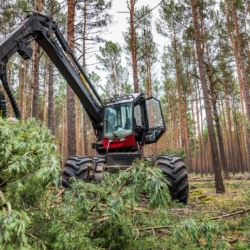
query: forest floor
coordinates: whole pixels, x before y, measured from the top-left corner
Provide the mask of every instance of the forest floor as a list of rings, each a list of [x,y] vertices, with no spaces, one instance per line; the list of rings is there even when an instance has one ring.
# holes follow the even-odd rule
[[[250,181],[238,175],[233,177],[229,180],[224,180],[226,192],[223,194],[216,194],[215,187],[214,178],[210,176],[202,178],[191,174],[189,177],[189,200],[187,205],[174,202],[170,204],[168,208],[161,208],[152,210],[148,207],[147,200],[143,199],[134,210],[133,219],[136,235],[135,240],[140,243],[136,246],[127,249],[158,250],[209,250],[213,249],[220,250],[250,250]]]
[[[103,200],[98,211],[100,214],[95,220],[91,217],[88,223],[95,225],[93,233],[100,226],[106,226],[109,228],[113,225],[116,234],[111,236],[110,246],[114,238],[118,245],[122,242],[129,244],[128,247],[115,248],[107,247],[105,249],[151,250],[210,250],[214,249],[219,250],[250,250],[250,179],[236,175],[229,180],[224,180],[226,192],[223,194],[216,194],[214,179],[211,175],[203,178],[190,174],[189,177],[189,200],[187,206],[180,203],[172,202],[166,207],[161,207],[153,209],[149,207],[149,201],[147,195],[143,195],[136,207],[125,206],[122,219],[111,220],[107,214],[110,209],[111,204],[104,204],[106,200]],[[130,237],[125,233],[127,228],[132,233],[130,241],[123,235]],[[61,207],[65,202],[62,204],[60,199],[59,204]],[[92,187],[98,187],[95,183]],[[91,242],[95,239],[91,237]],[[89,214],[95,213],[95,209],[94,211]],[[70,205],[78,203],[74,202]],[[101,237],[97,234],[96,237]]]
[[[230,180],[225,180],[224,182],[226,193],[222,194],[216,194],[215,189],[215,184],[212,177],[206,177],[202,178],[195,176],[190,176],[190,183],[189,202],[187,206],[182,209],[171,209],[172,213],[178,215],[187,216],[196,220],[196,221],[202,218],[202,221],[211,221],[216,223],[220,228],[217,232],[217,234],[214,238],[214,249],[223,249],[223,247],[216,247],[215,243],[223,241],[226,249],[250,249],[250,181],[238,176],[234,177]],[[201,236],[199,244],[201,247],[203,238]]]

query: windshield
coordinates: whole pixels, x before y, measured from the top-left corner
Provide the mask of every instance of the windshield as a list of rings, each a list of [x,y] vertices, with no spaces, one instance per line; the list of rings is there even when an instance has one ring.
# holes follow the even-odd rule
[[[133,119],[132,118],[133,114],[132,109],[132,103],[119,103],[121,104],[117,104],[109,106],[105,108],[104,131],[104,137],[113,138],[120,137],[124,137],[132,133],[132,123]]]

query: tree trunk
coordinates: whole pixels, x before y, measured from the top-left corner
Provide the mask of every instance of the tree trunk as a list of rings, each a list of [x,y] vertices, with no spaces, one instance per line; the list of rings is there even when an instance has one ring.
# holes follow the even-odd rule
[[[80,155],[80,133],[81,135],[80,131],[81,121],[81,117],[80,113],[81,115],[80,105],[81,105],[79,100],[74,100],[77,102],[75,103],[76,109],[76,134],[79,136],[76,136],[76,155]]]
[[[217,133],[219,146],[221,159],[222,169],[224,174],[224,178],[228,180],[229,178],[229,173],[227,161],[225,154],[223,139],[221,129],[221,127],[218,114],[216,105],[216,101],[214,101],[213,104],[214,119],[215,119]],[[213,100],[216,98],[215,96]]]
[[[210,90],[212,102],[214,118],[215,121],[217,134],[218,138],[219,150],[220,154],[221,164],[225,179],[229,179],[229,174],[227,161],[225,155],[224,145],[222,135],[220,122],[218,113],[217,108],[217,98],[216,91],[214,87],[213,77],[212,72],[211,64],[209,62],[207,65],[208,78],[210,83]],[[209,56],[208,53],[207,51],[207,56]]]
[[[75,95],[73,91],[69,85],[67,85],[67,112],[68,142],[68,156],[72,156],[76,155],[76,128],[75,101]],[[68,9],[67,30],[67,41],[72,51],[74,51],[74,19],[75,17],[74,0],[67,0],[68,5]]]
[[[150,52],[148,43],[147,34],[146,30],[144,28],[143,32],[144,44],[145,50],[144,48],[145,57],[144,62],[145,60],[146,70],[147,87],[147,96],[150,97],[153,95],[152,86],[151,68],[150,56]]]
[[[128,6],[130,14],[130,32],[131,48],[132,66],[133,74],[134,92],[137,93],[139,92],[139,88],[138,71],[137,59],[136,46],[136,34],[135,30],[134,17],[135,5],[138,0],[130,0],[130,6]]]
[[[18,80],[18,101],[17,99],[18,106],[22,112],[23,106],[23,93],[25,81],[24,80],[24,70],[23,61],[25,61],[21,58],[19,58],[19,63]],[[22,121],[23,119],[23,114],[21,111],[22,117]]]
[[[195,90],[196,108],[196,114],[198,138],[199,156],[199,158],[196,154],[196,163],[197,173],[198,171],[201,175],[201,178],[203,175],[203,170],[202,166],[204,167],[202,155],[203,149],[202,134],[201,127],[201,123],[199,113],[199,102],[200,96],[198,79],[196,77],[195,80]],[[193,47],[192,51],[193,63],[193,68],[195,75],[197,75],[196,62],[195,48]],[[200,112],[202,115],[201,110],[201,106],[200,108]]]
[[[49,93],[48,98],[48,126],[51,131],[52,134],[55,135],[55,117],[54,100],[54,83],[53,68],[53,64],[51,60],[49,62],[49,84],[48,89]]]
[[[61,148],[61,153],[63,157],[62,158],[62,164],[63,166],[67,158],[67,117],[65,108],[63,106],[62,111],[62,128],[61,143],[62,147]]]
[[[11,62],[10,62],[6,65],[7,69],[7,80],[9,84],[9,87],[12,88],[11,78],[12,74],[11,65],[12,67]],[[8,108],[7,111],[7,117],[12,117],[13,115],[13,110],[12,108]],[[5,91],[2,85],[0,87],[2,91]],[[8,94],[4,95],[7,96],[7,95]]]
[[[184,105],[184,109],[183,111],[185,115],[184,118],[184,126],[185,142],[185,148],[187,156],[187,162],[186,166],[188,170],[189,171],[193,172],[191,157],[190,142],[189,131],[188,116],[187,118],[188,108],[186,100],[183,104]]]
[[[88,155],[87,156],[89,155],[88,144],[88,126],[89,120],[87,116],[87,114],[85,110],[83,110],[82,119],[83,117],[83,122],[84,138],[83,136],[84,142],[84,155]]]
[[[82,150],[82,154],[84,155],[88,155],[88,136],[87,132],[88,122],[88,118],[85,110],[83,107],[82,117],[83,129],[83,133]],[[84,2],[84,9],[83,7],[84,15],[83,32],[83,69],[86,70],[86,53],[87,47],[86,49],[87,31],[87,9],[86,0]]]
[[[174,27],[174,34],[173,47],[174,51],[175,67],[176,82],[177,88],[178,98],[178,102],[179,116],[180,122],[181,140],[181,147],[186,149],[185,135],[184,126],[184,120],[183,109],[183,105],[182,98],[180,77],[179,66],[179,62],[177,49],[177,45],[175,29]],[[186,151],[185,153],[187,153]]]
[[[33,92],[32,109],[32,117],[33,117],[38,120],[39,118],[39,102],[38,104],[39,98],[39,73],[40,55],[40,46],[36,43],[35,42],[34,49],[34,60],[33,65],[34,63],[33,80]]]
[[[219,158],[218,151],[215,134],[214,132],[212,116],[208,89],[205,73],[204,61],[203,54],[200,41],[201,39],[199,28],[197,10],[197,5],[196,0],[191,0],[192,9],[194,26],[194,32],[196,48],[198,61],[199,70],[203,93],[204,98],[205,110],[208,128],[209,138],[210,142],[211,154],[213,162],[213,167],[215,178],[215,182],[216,192],[219,193],[223,193],[225,192],[225,188],[223,182],[220,163]]]
[[[49,60],[49,68],[48,72],[49,76],[48,93],[48,126],[52,134],[55,135],[55,117],[54,98],[54,81],[53,68],[53,64],[51,60]],[[54,0],[51,0],[51,17],[53,20],[54,16]]]
[[[199,91],[198,80],[196,80],[196,86],[195,84],[196,90],[196,115],[197,125],[198,139],[199,151],[198,155],[199,153],[199,158],[197,157],[199,160],[199,162],[197,159],[197,166],[198,170],[201,175],[202,178],[203,174],[201,167],[202,169],[202,147],[201,132],[200,123],[201,125],[200,121],[199,110],[199,105],[198,98],[199,96],[197,92]]]
[[[233,114],[235,126],[236,139],[237,147],[236,147],[238,151],[238,161],[237,172],[241,171],[243,175],[244,173],[244,165],[242,156],[241,145],[239,135],[238,121],[237,120],[235,107],[233,107],[234,111],[233,109]]]
[[[33,91],[32,110],[32,117],[33,117],[38,120],[39,118],[39,73],[40,55],[40,47],[37,42],[36,44],[35,42],[34,49],[34,63],[33,82]],[[37,13],[39,13],[41,12],[41,0],[38,0],[36,1]]]
[[[44,75],[43,79],[44,83],[43,96],[43,123],[46,124],[47,124],[47,101],[48,95],[47,91],[48,93],[47,89],[48,85],[47,87],[47,68],[45,68],[44,71]]]
[[[26,119],[26,101],[27,91],[26,93],[27,85],[27,74],[28,76],[27,72],[28,68],[27,63],[28,65],[27,61],[24,61],[23,79],[23,87],[21,95],[22,93],[22,101],[21,108],[22,120],[25,121]]]
[[[205,148],[206,149],[204,137],[204,133],[203,118],[203,111],[201,99],[202,98],[201,93],[201,91],[200,90],[198,94],[199,98],[199,102],[200,120],[200,129],[201,133],[200,134],[201,142],[200,147],[201,151],[200,155],[201,169],[201,176],[202,178],[204,173],[207,174],[207,169],[206,152]],[[199,90],[199,84],[197,89]]]
[[[233,153],[232,146],[232,127],[230,113],[229,101],[229,97],[227,85],[225,78],[225,75],[224,68],[221,69],[222,77],[222,84],[224,91],[225,99],[224,97],[225,105],[225,112],[222,113],[226,113],[225,121],[226,125],[226,129],[225,127],[226,133],[227,150],[228,154],[228,163],[229,171],[231,170],[232,172]],[[223,65],[223,62],[222,57],[220,57],[221,65]],[[224,110],[223,108],[222,110]]]

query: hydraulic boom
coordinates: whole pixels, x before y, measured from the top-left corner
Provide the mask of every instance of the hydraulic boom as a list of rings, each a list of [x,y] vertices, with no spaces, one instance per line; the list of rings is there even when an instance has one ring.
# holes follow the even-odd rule
[[[46,53],[63,76],[80,100],[92,122],[93,126],[98,135],[102,129],[103,113],[104,112],[100,97],[88,77],[75,57],[60,31],[56,23],[50,18],[41,14],[33,13],[26,18],[9,36],[0,43],[0,76],[4,87],[10,99],[16,115],[18,119],[20,117],[20,113],[14,99],[8,86],[6,75],[6,65],[8,61],[15,52],[19,53],[23,59],[30,59],[32,55],[32,50],[30,46],[31,41],[35,40]]]

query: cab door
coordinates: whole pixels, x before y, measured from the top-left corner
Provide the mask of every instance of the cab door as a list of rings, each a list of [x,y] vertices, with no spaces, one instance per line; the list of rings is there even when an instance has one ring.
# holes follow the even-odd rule
[[[151,98],[146,99],[146,110],[148,130],[147,135],[146,133],[145,143],[148,144],[157,142],[161,136],[162,136],[165,131],[165,125],[163,117],[162,112],[160,101],[153,97],[149,97]]]

